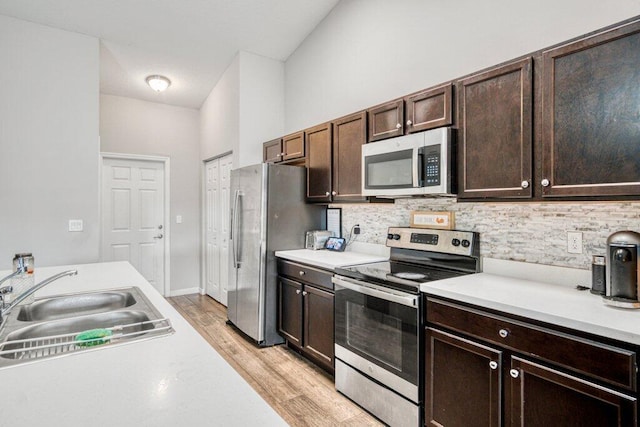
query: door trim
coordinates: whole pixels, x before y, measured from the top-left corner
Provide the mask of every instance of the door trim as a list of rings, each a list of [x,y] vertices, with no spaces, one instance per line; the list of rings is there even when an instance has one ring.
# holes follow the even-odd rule
[[[201,218],[200,237],[201,244],[200,257],[200,287],[199,291],[200,295],[206,295],[206,225],[206,167],[208,162],[224,158],[224,157],[233,155],[233,150],[231,150],[202,160],[201,165],[201,181],[200,214]],[[232,165],[233,163],[233,156],[232,158]]]
[[[164,226],[165,230],[164,247],[164,287],[162,296],[166,296],[170,295],[170,262],[171,258],[170,249],[171,224],[170,209],[170,158],[165,156],[158,156],[122,153],[104,152],[100,152],[99,171],[99,204],[102,200],[102,184],[103,164],[105,159],[134,160],[142,161],[159,162],[163,163],[164,167],[164,213],[165,222]],[[99,256],[102,261],[102,208],[100,205],[99,214],[99,222],[100,226],[99,241]]]

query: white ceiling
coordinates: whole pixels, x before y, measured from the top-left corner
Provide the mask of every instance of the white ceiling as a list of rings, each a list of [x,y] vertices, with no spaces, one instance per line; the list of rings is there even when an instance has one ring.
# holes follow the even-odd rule
[[[340,0],[69,0],[0,0],[0,14],[57,28],[97,37],[101,40],[100,61],[100,90],[104,93],[193,108],[199,108],[237,53],[241,50],[284,61]],[[165,93],[157,94],[146,85],[145,78],[151,74],[163,74],[173,82]]]

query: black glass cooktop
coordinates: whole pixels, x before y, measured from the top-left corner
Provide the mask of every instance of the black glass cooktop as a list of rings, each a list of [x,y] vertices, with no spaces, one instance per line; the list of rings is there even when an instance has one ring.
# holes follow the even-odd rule
[[[467,273],[430,267],[395,261],[385,261],[376,263],[364,264],[348,267],[335,268],[336,274],[359,280],[375,283],[388,287],[412,293],[419,293],[419,287],[421,283],[445,279],[462,275]]]

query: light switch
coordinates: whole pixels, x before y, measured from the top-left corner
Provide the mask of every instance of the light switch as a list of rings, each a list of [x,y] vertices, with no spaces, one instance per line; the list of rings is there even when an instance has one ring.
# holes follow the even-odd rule
[[[183,221],[182,215],[177,215],[176,218],[176,222],[177,224],[181,224]]]
[[[83,220],[80,220],[77,219],[73,220],[69,220],[68,231],[71,232],[82,232],[83,230]]]

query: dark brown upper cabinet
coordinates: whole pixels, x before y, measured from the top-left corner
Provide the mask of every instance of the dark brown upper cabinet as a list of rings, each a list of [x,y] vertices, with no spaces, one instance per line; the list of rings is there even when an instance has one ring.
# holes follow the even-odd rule
[[[282,139],[279,138],[274,140],[263,143],[263,162],[268,163],[274,163],[282,161]]]
[[[404,101],[399,99],[372,108],[368,110],[369,124],[369,137],[368,141],[371,142],[393,137],[404,135]]]
[[[307,202],[330,202],[332,198],[332,126],[330,122],[305,130],[305,147],[307,155],[306,159],[307,175]]]
[[[458,122],[459,160],[459,198],[532,198],[532,110],[533,106],[532,87],[532,57],[497,67],[485,72],[465,78],[458,83],[458,94],[459,116]]]
[[[369,136],[368,143],[380,140],[439,127],[452,125],[453,109],[452,101],[453,87],[451,83],[421,91],[407,96],[402,99],[395,100],[372,108],[368,110],[369,124]]]
[[[362,172],[361,149],[362,145],[366,143],[366,112],[361,112],[333,121],[333,159],[332,170],[333,176],[332,201],[366,201],[366,197],[361,196],[362,186],[361,176]]]
[[[640,53],[640,20],[624,25],[542,52],[543,87],[542,144],[542,194],[544,198],[571,196],[640,196]]]
[[[283,137],[282,142],[282,160],[287,161],[305,157],[305,149],[304,132],[301,131],[287,136]]]
[[[439,127],[448,126],[452,124],[452,83],[427,90],[405,97],[406,110],[405,131],[407,133],[417,132]]]

